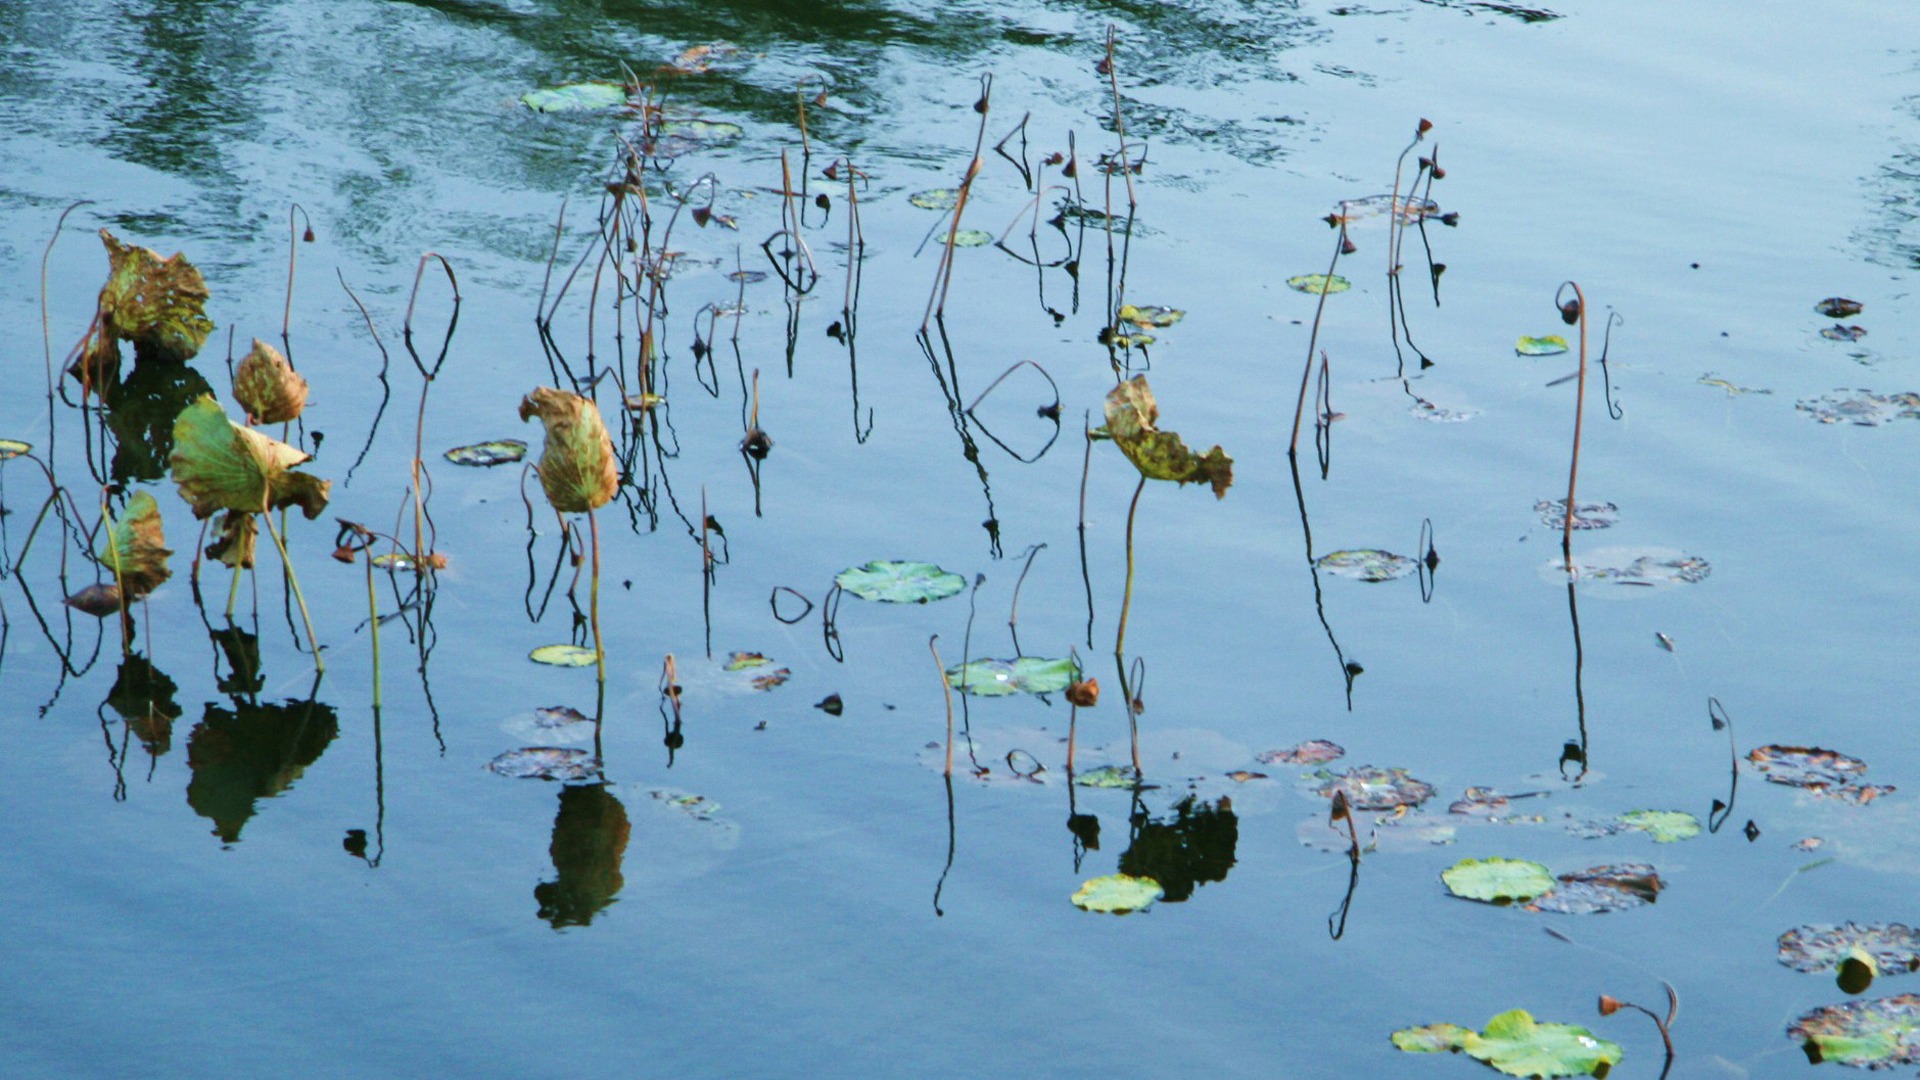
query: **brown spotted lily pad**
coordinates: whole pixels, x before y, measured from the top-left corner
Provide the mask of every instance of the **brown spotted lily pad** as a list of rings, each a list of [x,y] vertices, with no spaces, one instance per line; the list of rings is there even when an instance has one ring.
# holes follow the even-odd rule
[[[1920,932],[1900,923],[1878,923],[1862,925],[1849,922],[1837,926],[1828,924],[1800,926],[1783,933],[1778,941],[1778,960],[1796,971],[1814,972],[1838,968],[1857,948],[1869,955],[1883,974],[1897,974],[1920,970]]]
[[[1405,769],[1358,766],[1325,782],[1315,790],[1317,794],[1331,799],[1336,793],[1343,793],[1353,810],[1391,810],[1401,807],[1416,807],[1432,797],[1436,791],[1431,785],[1410,777]]]
[[[1526,906],[1530,911],[1566,914],[1594,914],[1631,909],[1655,902],[1665,883],[1650,864],[1625,863],[1599,866],[1560,875],[1554,888]]]
[[[1821,1007],[1801,1016],[1788,1028],[1788,1035],[1801,1043],[1810,1060],[1874,1069],[1920,1064],[1920,995],[1903,994],[1881,999],[1855,1001]]]
[[[1618,506],[1610,502],[1576,502],[1571,526],[1575,530],[1595,530],[1608,528],[1617,523],[1619,514]],[[1553,529],[1563,529],[1566,517],[1566,500],[1562,498],[1537,501],[1534,508],[1543,526]]]
[[[1796,409],[1808,413],[1821,423],[1828,424],[1848,423],[1859,426],[1877,426],[1890,420],[1920,418],[1920,393],[1908,392],[1880,395],[1864,390],[1849,391],[1842,389],[1816,399],[1797,402]]]
[[[1288,750],[1269,750],[1256,755],[1256,760],[1263,765],[1282,764],[1304,765],[1325,763],[1344,756],[1344,749],[1331,741],[1318,739],[1303,742]]]
[[[1755,748],[1747,758],[1770,782],[1806,789],[1816,795],[1863,804],[1896,790],[1892,785],[1868,785],[1857,783],[1858,778],[1868,769],[1866,763],[1860,759],[1822,748],[1772,744]]]

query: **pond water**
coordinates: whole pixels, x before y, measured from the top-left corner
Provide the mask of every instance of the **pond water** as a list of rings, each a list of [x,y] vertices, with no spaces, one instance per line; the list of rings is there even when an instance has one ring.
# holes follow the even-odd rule
[[[1602,992],[1665,1012],[1663,979],[1680,994],[1671,1076],[1787,1077],[1810,1067],[1788,1024],[1848,992],[1776,961],[1777,937],[1800,925],[1912,920],[1920,762],[1906,715],[1920,638],[1913,353],[1920,242],[1920,13],[1898,5],[1650,4],[945,3],[127,2],[0,7],[0,189],[5,437],[30,443],[70,498],[42,521],[50,475],[23,456],[0,467],[7,577],[0,585],[7,1056],[18,1075],[628,1075],[1471,1076],[1480,1064],[1396,1050],[1394,1030],[1524,1009],[1622,1044],[1621,1076],[1660,1075],[1661,1034],[1638,1013],[1596,1014]],[[312,388],[294,440],[332,487],[324,516],[285,524],[325,675],[269,545],[232,594],[191,513],[165,472],[171,417],[206,384],[239,422],[228,370],[255,337],[284,348]],[[41,388],[88,326],[106,272],[95,229],[199,266],[215,330],[189,369],[129,365],[109,421]],[[521,466],[458,467],[441,451],[497,438],[542,442],[520,399],[553,383],[596,393],[627,471],[617,500],[597,513],[605,673],[530,663],[537,646],[591,643],[586,521],[569,541]],[[1568,871],[1650,862],[1666,885],[1653,906],[1576,916],[1457,900],[1439,875],[1462,859],[1501,856]],[[102,574],[86,557],[107,482],[158,499],[173,577],[133,610],[134,641],[60,602]],[[1115,443],[1083,437],[1119,380],[1145,374],[1167,429],[1233,457],[1231,489],[1142,481]],[[632,412],[645,314],[599,258],[626,144],[642,151],[652,229],[619,266],[655,265],[653,409]],[[958,698],[952,780],[939,660],[1077,656],[1104,696],[1076,713],[1061,692]],[[1611,318],[1606,371],[1589,364],[1576,501],[1615,504],[1612,527],[1571,535],[1582,581],[1568,588],[1549,500],[1566,498],[1580,341],[1554,308],[1569,278],[1584,292],[1594,358]],[[366,563],[330,561],[339,517],[413,548],[416,437],[437,573],[377,572],[378,645],[369,626]],[[1840,750],[1894,791],[1854,802],[1768,781],[1747,755],[1766,744]],[[876,560],[921,560],[962,576],[959,593],[921,606],[828,598],[837,573]],[[1353,765],[1401,768],[1436,791],[1422,808],[1354,811],[1359,858],[1317,787]],[[1385,195],[1423,117],[1399,185],[1439,206],[1404,232],[1355,210],[1324,311],[1286,279],[1328,270],[1340,202]],[[536,113],[520,95],[631,71],[663,132],[634,109]],[[985,136],[960,223],[1004,243],[954,249],[942,316],[922,338],[949,219],[909,197],[960,184]],[[564,783],[499,775],[499,755],[542,745],[600,753],[598,776]],[[1119,872],[1156,878],[1163,898],[1124,917],[1075,907],[1083,882]],[[1597,827],[1635,809],[1686,811],[1714,828],[1675,843]],[[1074,721],[1078,774],[1131,765],[1126,691],[1139,697],[1141,784],[1069,784],[1064,737]],[[1310,560],[1366,548],[1437,563],[1372,583]],[[1310,339],[1329,365],[1291,470],[1288,449]],[[1138,348],[1112,342],[1122,303],[1184,311]],[[1448,813],[1472,785],[1520,796],[1494,816]],[[1321,766],[1261,759],[1312,738],[1346,750]],[[1552,334],[1569,353],[1517,356],[1518,338]],[[1906,990],[1889,966],[1864,999]]]

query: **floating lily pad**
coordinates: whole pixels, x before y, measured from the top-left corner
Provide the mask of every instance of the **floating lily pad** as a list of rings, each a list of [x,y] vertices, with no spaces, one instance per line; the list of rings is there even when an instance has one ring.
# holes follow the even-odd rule
[[[1515,1009],[1492,1018],[1483,1033],[1446,1023],[1396,1031],[1392,1037],[1395,1045],[1406,1052],[1461,1051],[1505,1074],[1518,1077],[1551,1078],[1602,1075],[1622,1058],[1622,1049],[1618,1044],[1597,1037],[1581,1026],[1537,1021],[1525,1010]]]
[[[729,654],[729,658],[723,669],[730,672],[771,664],[770,660],[760,653],[754,652],[734,651]]]
[[[1335,225],[1343,218],[1349,225],[1372,218],[1385,216],[1396,209],[1404,222],[1411,223],[1421,218],[1437,214],[1441,207],[1432,200],[1403,195],[1397,199],[1389,192],[1341,202],[1333,207],[1332,215]]]
[[[595,727],[593,720],[575,709],[565,706],[549,706],[516,716],[501,725],[502,730],[515,737],[549,746],[584,742],[592,738]]]
[[[1695,816],[1687,812],[1664,810],[1636,810],[1621,814],[1618,820],[1622,828],[1649,833],[1656,843],[1672,843],[1697,837],[1701,830],[1701,823]]]
[[[1843,389],[1817,399],[1796,402],[1796,409],[1808,413],[1823,424],[1848,423],[1859,426],[1877,426],[1890,420],[1920,418],[1920,393],[1906,392],[1887,395],[1877,395],[1865,390],[1847,391]]]
[[[994,237],[992,233],[976,229],[960,229],[953,233],[951,242],[954,247],[961,248],[981,247],[993,243]]]
[[[1449,1022],[1408,1028],[1393,1032],[1390,1038],[1396,1047],[1406,1052],[1425,1053],[1458,1051],[1464,1047],[1466,1038],[1476,1033],[1471,1029]]]
[[[1342,276],[1315,273],[1298,275],[1289,278],[1285,281],[1289,288],[1308,294],[1333,294],[1346,291],[1352,287],[1350,281]]]
[[[1102,330],[1098,336],[1100,343],[1128,349],[1141,348],[1155,343],[1157,339],[1153,335],[1142,332],[1125,333],[1109,327]]]
[[[1627,547],[1593,549],[1576,557],[1573,566],[1574,576],[1578,581],[1647,588],[1696,583],[1704,580],[1711,574],[1711,566],[1706,560],[1671,549]],[[1563,585],[1568,575],[1565,564],[1557,560],[1546,565],[1542,575],[1550,582]]]
[[[1609,502],[1576,502],[1572,524],[1574,530],[1595,530],[1609,528],[1618,522],[1619,511],[1617,505]],[[1566,499],[1562,498],[1537,501],[1533,507],[1543,526],[1556,530],[1564,528]]]
[[[750,681],[753,689],[759,691],[767,691],[786,683],[791,677],[791,670],[783,667],[754,676]]]
[[[1564,337],[1556,335],[1535,336],[1523,336],[1518,339],[1515,350],[1518,355],[1536,357],[1558,355],[1569,351],[1569,344]]]
[[[1130,768],[1110,765],[1074,774],[1074,783],[1080,786],[1095,788],[1116,789],[1131,789],[1137,786],[1138,780]]]
[[[1867,336],[1867,329],[1858,325],[1847,325],[1839,323],[1819,330],[1819,335],[1823,338],[1829,340],[1850,342],[1859,340]]]
[[[1654,902],[1664,885],[1654,868],[1648,864],[1629,863],[1600,866],[1559,875],[1553,889],[1526,905],[1528,911],[1566,914],[1595,914],[1632,909]]]
[[[1859,314],[1863,311],[1863,305],[1851,299],[1842,297],[1829,297],[1819,302],[1815,307],[1816,312],[1827,318],[1839,319]]]
[[[1011,660],[981,659],[947,669],[946,676],[949,685],[975,696],[994,697],[1021,693],[1041,694],[1062,691],[1079,677],[1078,666],[1070,659],[1053,660],[1031,657],[1021,657]]]
[[[1122,915],[1145,909],[1164,895],[1161,885],[1152,878],[1120,874],[1113,874],[1087,880],[1073,895],[1072,902],[1077,906],[1088,911]]]
[[[1902,994],[1887,998],[1855,1001],[1821,1007],[1801,1016],[1788,1029],[1789,1036],[1801,1042],[1811,1060],[1874,1069],[1920,1064],[1920,994]]]
[[[1479,411],[1474,409],[1454,409],[1443,407],[1424,399],[1419,399],[1407,410],[1412,416],[1433,423],[1458,423],[1467,421],[1479,415]]]
[[[531,91],[522,95],[519,100],[530,109],[540,112],[590,111],[625,106],[629,99],[627,88],[619,83],[600,81],[587,81],[561,85],[556,87]]]
[[[570,782],[594,779],[600,773],[600,762],[589,751],[573,748],[547,747],[529,747],[506,752],[493,759],[486,767],[494,773],[511,778],[536,779]]]
[[[680,157],[701,150],[730,143],[744,136],[744,129],[737,123],[699,119],[671,120],[661,126],[656,137],[643,147],[654,156],[670,158]]]
[[[728,280],[740,283],[752,284],[766,280],[769,276],[767,272],[762,271],[741,269],[726,274]]]
[[[930,563],[903,561],[873,561],[862,566],[844,570],[835,577],[835,583],[848,593],[865,600],[890,603],[925,603],[950,597],[964,590],[966,583],[961,575],[944,570]]]
[[[1737,385],[1710,372],[1701,376],[1697,381],[1698,383],[1723,389],[1730,398],[1750,393],[1766,395],[1770,395],[1773,390],[1762,388],[1750,388]]]
[[[1453,895],[1466,899],[1499,905],[1527,902],[1551,890],[1556,882],[1546,866],[1532,861],[1497,857],[1484,859],[1464,859],[1442,873],[1442,880]]]
[[[537,648],[529,654],[529,659],[537,663],[553,666],[568,667],[580,667],[595,666],[598,656],[596,650],[572,644],[554,644]]]
[[[1405,769],[1358,766],[1335,776],[1316,789],[1316,793],[1331,799],[1336,792],[1344,794],[1350,807],[1356,810],[1391,810],[1397,807],[1417,807],[1433,796],[1435,790],[1431,785],[1410,777]]]
[[[1256,760],[1263,764],[1291,764],[1298,765],[1319,764],[1338,759],[1345,754],[1344,748],[1328,740],[1317,739],[1303,742],[1287,750],[1269,750],[1256,755]]]
[[[959,197],[958,188],[936,188],[914,193],[908,199],[909,204],[922,209],[940,211],[950,210],[957,206]]]
[[[1368,582],[1380,582],[1401,578],[1413,573],[1418,565],[1415,559],[1376,549],[1353,549],[1332,552],[1315,560],[1315,564],[1323,571],[1338,576],[1354,578]]]
[[[1849,922],[1838,926],[1826,924],[1797,927],[1782,934],[1778,941],[1778,959],[1782,964],[1801,972],[1814,972],[1838,968],[1856,948],[1868,953],[1882,974],[1897,974],[1920,970],[1920,932],[1900,923],[1857,924]]]
[[[1868,769],[1863,760],[1823,748],[1769,745],[1756,748],[1748,754],[1748,760],[1771,782],[1803,788],[1817,795],[1863,804],[1897,789],[1890,785],[1862,785],[1856,779]]]
[[[0,462],[30,453],[32,449],[31,444],[19,440],[9,439],[0,439]]]
[[[508,439],[489,441],[451,449],[445,452],[444,457],[452,463],[465,466],[486,467],[523,461],[528,447],[524,441]]]
[[[1137,305],[1127,304],[1121,307],[1117,313],[1117,320],[1137,325],[1143,328],[1165,328],[1173,326],[1184,318],[1184,310],[1154,305]]]
[[[1223,498],[1233,481],[1231,458],[1217,445],[1204,454],[1197,454],[1188,448],[1179,434],[1158,428],[1158,406],[1144,376],[1136,376],[1110,390],[1105,400],[1106,432],[1145,478],[1209,484],[1216,498]]]

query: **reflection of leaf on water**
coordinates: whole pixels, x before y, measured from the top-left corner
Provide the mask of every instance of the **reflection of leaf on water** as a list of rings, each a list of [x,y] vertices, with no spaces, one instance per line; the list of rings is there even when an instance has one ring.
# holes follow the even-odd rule
[[[104,702],[124,719],[148,753],[156,757],[167,753],[170,747],[173,722],[184,712],[174,699],[178,688],[171,678],[153,666],[146,657],[129,655],[119,666],[115,682]]]
[[[539,917],[557,928],[589,925],[594,916],[611,904],[623,886],[622,862],[632,829],[624,805],[602,784],[563,786],[549,849],[557,879],[534,887]]]
[[[166,561],[171,551],[164,546],[165,539],[157,502],[149,492],[143,490],[134,494],[120,516],[112,521],[105,541],[94,558],[111,573],[117,573],[120,588],[126,602],[138,601],[150,593],[169,577]]]
[[[221,676],[216,669],[217,688],[221,693],[236,696],[248,696],[258,693],[264,684],[257,636],[231,624],[225,628],[210,631],[210,635],[226,662],[227,674]]]
[[[497,775],[510,778],[568,782],[599,779],[601,762],[587,750],[558,747],[526,747],[501,753],[490,761],[485,768]]]
[[[1316,559],[1315,564],[1319,569],[1332,575],[1353,578],[1361,581],[1375,583],[1402,578],[1415,571],[1417,564],[1415,559],[1376,549],[1353,549],[1331,552]]]
[[[1132,816],[1133,834],[1130,846],[1120,857],[1117,865],[1122,874],[1153,879],[1164,890],[1164,901],[1175,904],[1188,899],[1199,884],[1224,881],[1236,861],[1238,818],[1229,799],[1223,797],[1214,802],[1198,802],[1192,794],[1174,806],[1172,819],[1153,819],[1142,811]]]
[[[1492,1018],[1483,1033],[1452,1024],[1427,1025],[1393,1032],[1392,1041],[1402,1051],[1420,1053],[1460,1051],[1510,1076],[1552,1078],[1599,1075],[1621,1059],[1623,1050],[1618,1044],[1597,1037],[1581,1026],[1537,1021],[1526,1011],[1517,1008]]]
[[[316,701],[291,700],[278,706],[238,703],[231,709],[209,703],[201,721],[189,733],[188,762],[193,774],[186,793],[189,806],[214,823],[214,833],[227,843],[237,842],[244,823],[253,816],[257,799],[275,796],[288,789],[324,751],[339,731],[335,709]]]
[[[157,480],[165,475],[174,443],[174,424],[184,407],[199,397],[212,394],[212,386],[197,370],[182,364],[136,363],[125,379],[108,389],[105,395],[107,425],[117,440],[110,472],[116,481]]]
[[[452,463],[465,466],[486,467],[522,461],[528,447],[524,441],[512,439],[490,441],[454,448],[445,452],[443,456]]]

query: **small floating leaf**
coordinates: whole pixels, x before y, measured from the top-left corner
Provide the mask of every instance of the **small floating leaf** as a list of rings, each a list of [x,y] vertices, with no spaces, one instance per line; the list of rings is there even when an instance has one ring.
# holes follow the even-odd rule
[[[448,557],[443,553],[436,552],[425,556],[416,556],[404,552],[394,551],[371,557],[370,562],[374,567],[384,569],[421,571],[445,569],[448,565]]]
[[[1868,785],[1857,783],[1857,777],[1868,769],[1864,761],[1836,752],[1819,748],[1770,745],[1756,748],[1748,756],[1748,760],[1771,782],[1804,788],[1815,795],[1863,804],[1896,790],[1892,785]]]
[[[1267,774],[1245,770],[1235,770],[1225,774],[1227,778],[1239,783],[1245,783],[1251,780],[1269,778]]]
[[[959,195],[958,189],[948,188],[936,188],[915,193],[909,196],[908,200],[911,205],[922,209],[938,211],[950,210],[957,206]]]
[[[1875,964],[1876,973],[1901,974],[1920,969],[1920,932],[1900,923],[1873,923],[1862,925],[1849,922],[1840,925],[1822,924],[1797,927],[1782,934],[1778,941],[1778,960],[1796,971],[1813,972],[1838,968],[1854,950],[1864,951]]]
[[[233,378],[233,396],[247,412],[251,424],[285,423],[299,417],[303,411],[309,392],[307,381],[293,370],[286,357],[267,343],[254,338],[250,353],[240,362]]]
[[[1501,905],[1526,902],[1551,890],[1556,882],[1546,866],[1532,861],[1492,857],[1485,859],[1464,859],[1442,873],[1442,880],[1453,895],[1466,899]]]
[[[1920,393],[1905,392],[1879,396],[1865,390],[1847,391],[1843,389],[1817,399],[1796,402],[1796,409],[1808,413],[1823,424],[1849,423],[1859,426],[1876,426],[1891,420],[1920,418]]]
[[[1609,528],[1618,522],[1619,511],[1617,505],[1609,502],[1576,502],[1572,523],[1573,530],[1595,530]],[[1562,498],[1537,501],[1533,508],[1543,526],[1553,529],[1561,529],[1565,526],[1566,510],[1566,500]]]
[[[1836,322],[1833,326],[1824,328],[1818,332],[1821,337],[1828,340],[1850,342],[1859,340],[1867,336],[1867,330],[1863,327],[1855,325],[1850,326]]]
[[[1072,659],[1046,659],[1031,657],[1020,657],[1011,660],[981,659],[947,669],[946,676],[949,685],[974,696],[995,697],[1019,693],[1042,694],[1064,690],[1079,677],[1079,669]]]
[[[1653,867],[1647,864],[1628,863],[1605,865],[1559,875],[1555,888],[1526,906],[1529,911],[1568,914],[1594,914],[1631,909],[1653,903],[1665,885]]]
[[[752,689],[759,691],[767,691],[783,684],[790,679],[791,675],[790,669],[782,667],[775,670],[754,676],[751,680]]]
[[[1881,999],[1855,1001],[1818,1008],[1799,1017],[1788,1029],[1789,1036],[1801,1042],[1812,1060],[1876,1069],[1920,1063],[1920,995],[1903,994]]]
[[[844,570],[835,577],[835,583],[848,593],[865,600],[892,603],[925,603],[950,597],[966,589],[965,579],[960,575],[923,562],[876,560],[862,566]]]
[[[622,84],[602,81],[587,81],[561,85],[556,87],[531,91],[522,95],[519,101],[536,112],[590,111],[625,106],[629,99],[626,87]]]
[[[981,247],[993,243],[994,239],[992,234],[983,230],[973,229],[962,229],[955,231],[952,237],[953,247],[960,248]]]
[[[489,467],[523,460],[528,447],[524,441],[508,439],[490,441],[454,448],[445,452],[444,457],[454,464],[466,466]]]
[[[1655,587],[1697,583],[1706,579],[1711,573],[1711,566],[1706,560],[1670,549],[1625,547],[1594,549],[1575,558],[1573,576],[1580,581],[1628,586]],[[1566,565],[1555,559],[1543,571],[1543,578],[1555,584],[1564,584],[1567,578]]]
[[[1117,313],[1117,321],[1131,323],[1144,328],[1166,328],[1174,325],[1184,319],[1184,310],[1154,305],[1137,305],[1127,304],[1121,307]]]
[[[545,428],[546,442],[537,470],[550,505],[562,513],[588,512],[609,502],[618,488],[619,472],[609,436],[596,406],[589,400],[571,392],[541,386],[523,399],[518,409],[522,422],[538,414]]]
[[[8,460],[31,452],[32,448],[31,444],[18,440],[0,438],[0,461]]]
[[[1723,389],[1729,397],[1736,397],[1744,394],[1753,393],[1770,395],[1773,390],[1762,388],[1751,388],[1739,386],[1727,380],[1717,377],[1714,373],[1710,372],[1697,379],[1698,383]]]
[[[1172,480],[1179,483],[1202,482],[1210,484],[1217,498],[1222,498],[1232,483],[1232,459],[1217,445],[1202,456],[1191,451],[1177,433],[1157,429],[1158,409],[1145,377],[1136,376],[1115,387],[1106,397],[1105,409],[1107,434],[1143,475],[1150,479]]]
[[[1670,843],[1690,839],[1699,835],[1701,828],[1699,820],[1690,813],[1666,810],[1635,810],[1620,815],[1618,821],[1625,828],[1648,833],[1656,843]]]
[[[553,666],[568,667],[584,667],[596,665],[598,653],[593,649],[571,644],[553,644],[534,649],[529,655],[529,659],[537,663]]]
[[[1316,794],[1329,798],[1341,792],[1354,810],[1392,810],[1399,807],[1415,807],[1430,799],[1435,791],[1431,785],[1410,777],[1405,769],[1358,766],[1335,776],[1316,789]]]
[[[671,120],[661,126],[657,137],[643,144],[643,149],[655,156],[670,158],[682,157],[700,150],[733,142],[744,135],[744,129],[738,124],[725,121],[711,121],[700,119]],[[727,223],[721,215],[715,215],[715,220]]]
[[[1137,877],[1125,874],[1112,874],[1087,880],[1073,895],[1072,902],[1083,910],[1121,915],[1145,909],[1165,894],[1159,883],[1150,877]]]
[[[1827,318],[1839,319],[1853,316],[1863,312],[1863,304],[1845,297],[1829,297],[1819,302],[1815,307],[1816,312]]]
[[[729,658],[723,669],[730,672],[771,664],[770,660],[760,653],[736,651],[729,654]]]
[[[1449,1023],[1441,1023],[1403,1029],[1393,1032],[1390,1038],[1395,1046],[1403,1051],[1417,1053],[1457,1051],[1464,1047],[1466,1038],[1474,1034],[1472,1029]]]
[[[171,553],[165,546],[162,522],[156,501],[149,492],[142,490],[131,496],[123,513],[111,523],[106,545],[94,557],[108,572],[117,572],[119,585],[127,602],[141,600],[166,580],[170,572],[165,562]]]
[[[1352,549],[1332,552],[1315,560],[1315,565],[1327,573],[1368,582],[1380,582],[1404,577],[1414,572],[1418,563],[1414,559],[1375,549]]]
[[[1518,355],[1538,357],[1563,354],[1569,350],[1569,345],[1564,337],[1557,335],[1535,336],[1523,336],[1518,339],[1515,350]]]
[[[1286,279],[1287,286],[1297,291],[1310,294],[1332,294],[1346,291],[1352,287],[1350,281],[1342,276],[1315,273],[1298,275]]]
[[[1131,769],[1119,766],[1108,765],[1075,774],[1074,783],[1084,787],[1114,789],[1131,789],[1137,786],[1138,781]]]
[[[181,411],[173,426],[174,447],[169,458],[173,477],[197,518],[204,519],[219,509],[249,514],[299,505],[308,519],[316,518],[327,503],[331,483],[291,469],[310,460],[311,456],[249,428],[234,425],[211,395],[202,395]]]
[[[832,693],[813,706],[832,716],[841,716],[844,711],[844,704],[840,694]]]
[[[1524,1010],[1515,1009],[1492,1018],[1483,1033],[1468,1033],[1461,1048],[1464,1052],[1503,1073],[1518,1077],[1551,1078],[1602,1075],[1621,1059],[1623,1051],[1618,1044],[1596,1037],[1587,1029],[1576,1025],[1537,1022]]]
[[[599,775],[600,763],[591,753],[583,749],[551,747],[531,747],[506,752],[491,760],[486,767],[496,774],[510,778],[537,779],[570,782],[592,779]]]
[[[1334,760],[1344,756],[1345,752],[1343,748],[1329,740],[1317,739],[1303,742],[1287,750],[1270,750],[1256,755],[1256,760],[1263,764],[1292,764],[1297,765],[1318,764]]]

